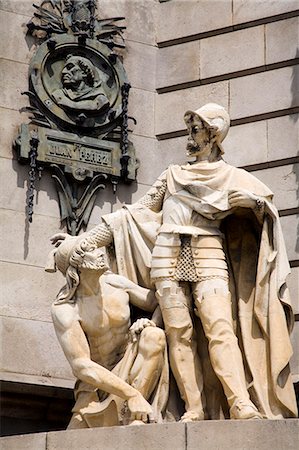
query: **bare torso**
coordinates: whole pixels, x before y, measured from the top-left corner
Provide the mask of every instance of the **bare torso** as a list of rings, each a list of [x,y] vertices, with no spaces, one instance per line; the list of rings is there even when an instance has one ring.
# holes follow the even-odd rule
[[[80,323],[89,343],[92,360],[109,369],[113,368],[122,357],[126,348],[128,340],[128,332],[130,325],[130,318],[129,295],[126,291],[113,286],[113,278],[115,275],[108,274],[101,277],[100,284],[101,288],[99,294],[95,296],[86,298],[78,298],[76,305],[76,312]]]

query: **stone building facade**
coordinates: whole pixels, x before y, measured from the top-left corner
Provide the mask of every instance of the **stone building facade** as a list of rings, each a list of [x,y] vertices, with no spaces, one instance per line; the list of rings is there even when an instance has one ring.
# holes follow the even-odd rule
[[[185,162],[186,133],[183,120],[184,112],[212,101],[220,104],[229,110],[232,121],[230,132],[224,143],[226,161],[236,166],[245,168],[271,188],[279,211],[292,271],[289,284],[297,320],[293,333],[294,353],[292,364],[295,382],[299,382],[299,245],[298,241],[299,121],[299,13],[297,0],[99,0],[99,17],[125,16],[127,29],[125,33],[126,49],[123,53],[123,60],[131,85],[129,112],[138,121],[132,128],[132,137],[140,163],[138,182],[127,186],[120,185],[115,196],[109,187],[100,193],[90,221],[89,228],[98,223],[101,215],[115,210],[125,203],[132,203],[144,194],[162,171],[171,163]],[[33,42],[26,34],[26,25],[34,13],[31,0],[0,0],[0,26],[2,37],[0,42],[1,86],[0,92],[1,250],[1,371],[5,432],[10,433],[62,428],[67,420],[65,414],[71,402],[74,379],[56,339],[50,316],[50,305],[63,281],[59,275],[45,274],[44,267],[50,246],[49,237],[60,230],[59,207],[54,182],[46,171],[38,183],[32,224],[28,224],[25,213],[28,167],[19,164],[12,146],[18,127],[28,117],[18,111],[27,104],[27,97],[20,94],[28,89],[28,65],[34,50]]]

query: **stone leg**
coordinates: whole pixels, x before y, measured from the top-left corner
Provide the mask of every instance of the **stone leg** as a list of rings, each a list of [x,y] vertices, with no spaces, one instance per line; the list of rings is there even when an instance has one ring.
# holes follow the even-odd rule
[[[161,371],[163,365],[164,353],[166,342],[164,331],[162,329],[154,327],[148,327],[143,329],[139,338],[138,353],[130,372],[129,384],[138,390],[142,394],[145,399],[148,399],[153,391],[158,381]]]
[[[230,409],[230,418],[241,419],[262,418],[251,401],[247,389],[244,369],[241,351],[238,344],[238,341],[233,329],[230,293],[225,293],[220,289],[211,290],[201,293],[196,287],[193,293],[196,307],[196,313],[201,320],[203,328],[209,343],[209,351],[211,362],[215,372],[222,384]]]
[[[181,420],[185,421],[200,420],[204,419],[203,404],[202,398],[203,394],[203,383],[201,366],[197,352],[196,340],[194,338],[194,330],[190,310],[191,299],[187,297],[184,291],[176,281],[163,281],[156,281],[157,293],[165,327],[169,347],[170,365],[178,386],[181,396],[185,403],[186,412]]]

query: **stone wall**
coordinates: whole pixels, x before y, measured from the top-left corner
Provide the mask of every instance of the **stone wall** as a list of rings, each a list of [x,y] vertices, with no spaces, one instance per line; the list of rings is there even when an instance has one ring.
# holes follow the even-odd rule
[[[132,136],[141,164],[137,183],[125,187],[121,185],[114,196],[110,187],[100,194],[91,217],[90,226],[97,224],[101,215],[114,210],[124,203],[131,203],[143,195],[162,170],[172,163],[184,163],[186,138],[183,116],[186,109],[195,109],[207,102],[217,102],[228,108],[232,119],[232,127],[224,144],[226,161],[240,167],[245,167],[272,189],[279,209],[292,271],[289,283],[297,317],[299,313],[298,277],[299,272],[298,215],[298,147],[299,92],[298,79],[298,4],[296,0],[175,0],[161,3],[155,0],[100,0],[99,6],[100,17],[126,16],[124,63],[132,86],[130,97],[130,112],[137,120]],[[28,166],[20,166],[11,147],[19,124],[28,119],[18,111],[29,102],[20,92],[27,90],[27,76],[28,64],[34,49],[32,40],[26,36],[26,25],[33,13],[30,0],[0,0],[0,28],[2,32],[0,43],[0,133],[1,181],[0,204],[2,220],[1,241],[1,270],[2,368],[1,378],[5,381],[59,387],[72,387],[74,379],[56,339],[49,314],[50,305],[63,281],[58,274],[50,275],[43,272],[47,254],[50,249],[49,237],[60,229],[58,200],[53,181],[46,172],[38,184],[32,225],[27,223],[25,212]],[[293,337],[297,353],[292,362],[294,372],[299,374],[298,342],[299,326],[297,321]]]

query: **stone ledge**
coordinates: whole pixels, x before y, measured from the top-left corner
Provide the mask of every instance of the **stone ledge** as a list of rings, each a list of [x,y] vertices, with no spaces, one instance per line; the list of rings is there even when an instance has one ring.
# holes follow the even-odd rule
[[[118,427],[95,429],[65,431],[6,437],[0,439],[1,450],[22,450],[26,449],[35,450],[129,450],[176,450],[229,450],[234,449],[251,450],[255,448],[259,450],[279,450],[283,449],[294,450],[298,448],[298,430],[299,421],[295,419],[273,421],[211,421],[186,424],[178,423],[171,423],[163,425],[154,424],[144,426]]]

